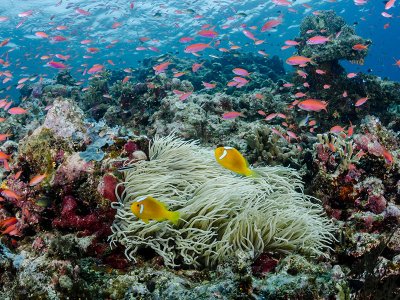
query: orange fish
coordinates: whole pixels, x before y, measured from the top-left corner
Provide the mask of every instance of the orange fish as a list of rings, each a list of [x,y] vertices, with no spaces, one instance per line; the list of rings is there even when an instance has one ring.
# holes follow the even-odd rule
[[[135,200],[131,205],[131,210],[136,217],[141,220],[147,224],[151,220],[161,221],[168,220],[172,222],[175,226],[179,221],[180,213],[176,211],[172,211],[168,210],[165,204],[161,202],[150,196],[143,196],[135,199]]]
[[[330,41],[329,37],[321,36],[315,36],[310,38],[305,42],[309,45],[319,45],[327,43],[329,41]]]
[[[207,89],[212,89],[216,87],[216,84],[209,83],[205,82],[202,82],[203,86]]]
[[[276,18],[278,19],[273,19],[269,21],[268,21],[262,26],[261,31],[262,32],[264,32],[272,29],[276,27],[281,24],[282,24],[282,18]]]
[[[17,200],[21,199],[21,196],[20,196],[13,191],[8,189],[4,189],[2,192],[2,195],[8,198],[16,199]]]
[[[11,134],[0,134],[0,141],[4,141],[5,140],[9,137],[13,135]]]
[[[155,73],[156,75],[164,72],[168,67],[171,63],[172,62],[165,62],[163,63],[162,63],[153,67],[153,70],[155,70]]]
[[[6,160],[10,158],[11,156],[12,155],[7,155],[7,154],[1,151],[0,152],[0,160]]]
[[[396,0],[389,0],[385,5],[385,9],[387,10],[393,7],[395,3]]]
[[[10,108],[7,112],[14,115],[24,114],[27,113],[27,110],[24,109],[20,107],[12,107],[14,108]]]
[[[35,176],[29,181],[29,185],[32,186],[34,186],[38,184],[46,178],[47,174],[45,172],[44,174],[40,174]]]
[[[8,227],[9,226],[16,224],[18,221],[16,217],[12,217],[5,219],[1,221],[0,222],[0,228]]]
[[[14,179],[17,180],[19,179],[22,173],[22,171],[18,171],[14,176]]]
[[[330,129],[331,134],[332,133],[339,133],[345,130],[344,129],[344,128],[338,125],[334,126]]]
[[[94,74],[102,71],[104,67],[104,66],[100,64],[96,64],[92,66],[87,72],[89,74]]]
[[[194,63],[192,66],[192,72],[197,72],[199,69],[200,68],[203,66],[203,63],[199,64],[201,63]],[[399,61],[400,63],[400,60]]]
[[[179,96],[179,100],[183,101],[187,99],[193,92],[187,92],[185,93],[184,93]]]
[[[214,152],[216,161],[223,167],[236,173],[245,176],[249,176],[256,177],[257,175],[255,171],[250,169],[247,161],[238,150],[232,147],[217,147]]]
[[[356,107],[358,107],[364,104],[368,99],[368,97],[363,97],[365,98],[361,98],[356,101],[355,106]]]
[[[44,32],[39,31],[35,33],[36,36],[42,38],[48,38],[48,35]]]
[[[233,119],[238,117],[241,116],[243,117],[243,114],[239,112],[233,111],[231,112],[227,112],[222,115],[222,118],[225,119]]]
[[[393,162],[393,156],[387,149],[383,149],[382,154],[385,159],[386,163],[388,164],[392,164]]]
[[[178,73],[174,73],[173,77],[176,78],[178,78],[185,75],[187,73],[183,72],[176,72]]]
[[[211,48],[210,44],[200,43],[196,43],[198,44],[193,44],[186,47],[184,51],[186,53],[196,53],[205,50],[207,48]]]
[[[289,57],[286,61],[287,64],[292,65],[304,65],[308,63],[314,64],[314,63],[311,58],[309,58],[302,56],[291,56],[293,57]]]
[[[314,111],[318,112],[322,110],[328,111],[326,110],[327,104],[327,102],[315,99],[307,99],[298,103],[298,107],[304,110],[309,111]]]
[[[3,40],[0,44],[0,47],[2,47],[8,44],[10,40],[11,39],[7,39]]]
[[[95,47],[88,47],[86,50],[87,52],[92,53],[96,53],[100,51],[100,49]]]
[[[361,51],[367,49],[368,47],[368,46],[361,44],[357,44],[353,46],[352,49],[357,51]]]
[[[347,136],[347,137],[351,137],[353,135],[354,131],[354,127],[350,121],[350,125],[348,129]]]

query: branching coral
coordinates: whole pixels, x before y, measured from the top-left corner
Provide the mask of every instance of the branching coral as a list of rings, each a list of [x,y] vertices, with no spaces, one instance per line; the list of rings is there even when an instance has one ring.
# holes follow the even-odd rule
[[[357,150],[355,145],[352,139],[347,139],[341,135],[325,134],[318,134],[317,136],[319,143],[314,144],[318,158],[322,161],[328,162],[332,164],[337,166],[334,176],[339,176],[343,172],[350,169],[352,165],[360,160],[360,158],[366,153],[362,150]]]
[[[256,178],[240,177],[222,168],[216,163],[212,152],[199,146],[194,142],[187,142],[177,138],[173,134],[163,138],[156,138],[150,148],[150,161],[140,161],[125,171],[124,191],[118,197],[116,218],[112,227],[113,234],[109,237],[111,244],[122,243],[126,248],[126,255],[134,260],[138,248],[149,247],[162,256],[166,265],[175,266],[181,263],[189,265],[213,265],[243,252],[250,253],[253,258],[267,250],[286,252],[297,250],[319,255],[327,248],[332,236],[333,225],[322,216],[322,209],[314,198],[304,195],[302,191],[303,186],[296,172],[292,169],[281,167],[263,167],[255,169],[260,176]],[[168,222],[151,222],[147,224],[137,220],[130,210],[130,206],[136,197],[150,195],[167,204],[171,210],[179,210],[181,214],[180,222],[176,227]]]

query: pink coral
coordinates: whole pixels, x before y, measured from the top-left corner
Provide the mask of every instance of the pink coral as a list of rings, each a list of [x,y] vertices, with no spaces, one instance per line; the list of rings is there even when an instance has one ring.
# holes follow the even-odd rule
[[[130,141],[127,142],[124,146],[124,150],[127,152],[128,156],[132,156],[130,155],[135,151],[139,150],[139,146],[135,142],[130,140]]]
[[[110,174],[105,174],[107,175],[104,175],[102,180],[99,184],[97,189],[100,194],[105,198],[113,202],[118,200],[117,199],[115,193],[115,189],[118,183],[118,181],[114,176]]]
[[[368,208],[373,212],[376,214],[378,214],[384,211],[386,207],[387,203],[386,199],[381,195],[372,195],[368,197]]]

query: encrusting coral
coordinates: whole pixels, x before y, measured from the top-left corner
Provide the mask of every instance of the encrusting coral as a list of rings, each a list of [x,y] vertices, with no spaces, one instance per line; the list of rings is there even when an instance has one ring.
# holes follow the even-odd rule
[[[333,237],[332,232],[334,227],[330,221],[323,216],[322,208],[317,199],[304,195],[302,191],[303,187],[298,175],[293,169],[281,167],[261,167],[254,169],[259,176],[252,178],[242,177],[220,167],[214,159],[212,151],[199,147],[195,141],[184,141],[172,135],[155,138],[149,150],[150,160],[137,162],[125,171],[124,191],[118,195],[118,201],[114,206],[117,210],[116,218],[112,227],[111,244],[119,242],[125,246],[128,258],[135,260],[135,253],[141,248],[151,248],[164,259],[164,263],[169,266],[176,266],[180,264],[199,266],[209,266],[246,253],[251,253],[251,260],[267,250],[283,252],[299,251],[315,255],[323,254]],[[136,197],[151,195],[151,196],[168,205],[169,210],[180,211],[181,217],[177,226],[169,222],[159,222],[153,221],[147,224],[137,219],[129,209]]]

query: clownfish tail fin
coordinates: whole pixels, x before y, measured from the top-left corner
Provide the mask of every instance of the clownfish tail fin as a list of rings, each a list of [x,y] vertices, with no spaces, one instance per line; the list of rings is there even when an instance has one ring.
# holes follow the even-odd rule
[[[170,215],[168,219],[175,225],[177,225],[180,217],[180,213],[177,211],[173,212],[170,212]]]

